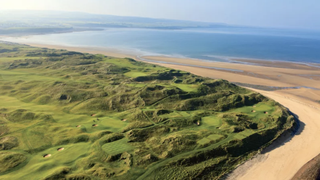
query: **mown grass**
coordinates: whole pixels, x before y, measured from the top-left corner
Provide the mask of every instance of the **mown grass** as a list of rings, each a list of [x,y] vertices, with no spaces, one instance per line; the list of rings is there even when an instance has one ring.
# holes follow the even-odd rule
[[[216,127],[218,128],[219,127],[222,125],[222,120],[216,116],[209,116],[202,118],[202,122],[204,125]]]
[[[1,176],[1,179],[44,179],[48,175],[54,172],[58,168],[70,165],[72,166],[75,162],[83,157],[89,153],[90,153],[89,149],[90,145],[86,143],[80,143],[76,144],[64,146],[64,150],[60,152],[56,150],[61,146],[53,147],[35,154],[29,159],[27,164],[19,170],[19,173],[11,173]],[[43,158],[44,154],[51,154],[51,157]]]
[[[125,73],[126,76],[134,78],[141,76],[147,76],[148,74],[147,73],[139,72],[129,71],[131,72]]]
[[[0,179],[111,179],[146,179],[154,177],[162,179],[181,179],[190,178],[217,179],[262,147],[276,139],[280,134],[292,128],[295,120],[282,106],[260,95],[241,88],[222,80],[213,80],[196,76],[189,73],[143,63],[128,58],[122,59],[58,50],[35,48],[29,46],[1,43],[0,48],[0,132]],[[63,151],[56,150],[64,147]],[[44,158],[47,153],[50,157]]]
[[[107,143],[102,146],[102,148],[106,153],[111,155],[115,155],[120,153],[129,152],[135,148],[126,142],[128,142],[128,139],[120,139],[122,140],[114,141],[116,142]]]
[[[215,141],[221,138],[223,138],[223,136],[219,134],[214,134],[210,135],[202,139],[200,139],[197,143],[201,145],[203,145],[213,142],[211,141]]]
[[[196,92],[197,91],[199,86],[194,84],[175,84],[173,85],[187,92]]]

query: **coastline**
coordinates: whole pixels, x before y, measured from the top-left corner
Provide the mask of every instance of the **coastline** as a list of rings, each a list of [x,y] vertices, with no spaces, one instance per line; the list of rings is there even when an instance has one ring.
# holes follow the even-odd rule
[[[102,54],[108,56],[116,57],[121,58],[127,58],[125,57],[136,59],[136,55],[132,53],[126,53],[122,51],[116,49],[97,47],[75,47],[71,46],[53,45],[42,44],[32,43],[20,43],[22,44],[31,45],[29,46],[44,48],[60,49],[64,49],[70,51],[77,51],[85,53],[98,54]]]
[[[284,89],[273,91],[268,91],[252,89],[280,103],[296,114],[303,125],[300,129],[301,132],[297,133],[289,142],[279,142],[276,148],[269,152],[263,153],[241,165],[232,173],[229,176],[230,179],[290,179],[306,163],[319,154],[320,150],[320,144],[317,143],[317,138],[320,134],[320,123],[316,117],[320,117],[320,104],[316,102],[320,100],[320,91],[316,89],[320,89],[320,68],[295,63],[283,62],[273,62],[249,60],[244,60],[252,62],[250,64],[226,62],[217,62],[201,61],[193,59],[174,58],[161,56],[146,56],[140,57],[133,54],[123,54],[123,52],[105,48],[89,47],[75,47],[24,43],[32,46],[59,49],[97,54],[122,58],[127,57],[158,65],[190,72],[197,75],[212,78],[225,79],[234,83],[240,83],[256,85],[279,87],[302,87],[295,89]],[[303,88],[310,87],[315,89]]]
[[[251,62],[248,64],[242,63],[209,61],[205,60],[186,58],[179,58],[163,56],[140,56],[133,52],[118,50],[118,49],[99,47],[79,47],[55,45],[51,45],[32,43],[23,43],[31,46],[38,47],[58,49],[63,49],[88,53],[101,54],[114,57],[125,58],[125,57],[149,63],[157,64],[171,68],[181,69],[182,70],[191,72],[197,75],[209,77],[210,78],[225,79],[231,82],[236,83],[259,85],[274,87],[308,87],[318,89],[320,89],[320,84],[316,83],[320,78],[320,67],[315,67],[299,63],[278,61],[251,60],[241,60]],[[320,93],[318,100],[320,100]]]
[[[42,33],[38,32],[24,33],[19,32],[15,33],[4,34],[0,34],[0,38],[19,38],[35,36],[40,35],[60,34],[69,33],[77,32],[92,31],[101,31],[104,29],[102,28],[70,28],[64,27],[66,28],[60,28],[62,29],[55,30],[55,28],[52,28],[53,31],[44,32]],[[37,29],[36,27],[32,28],[32,27],[28,29]]]

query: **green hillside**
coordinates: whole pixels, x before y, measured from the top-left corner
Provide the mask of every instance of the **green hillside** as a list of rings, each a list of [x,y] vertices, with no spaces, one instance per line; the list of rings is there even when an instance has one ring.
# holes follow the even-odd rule
[[[131,59],[124,59],[60,50],[54,50],[0,42],[0,179],[44,179],[48,180],[59,179],[81,180],[94,179],[142,179],[217,179],[273,141],[283,133],[292,129],[295,121],[285,108],[272,100],[223,80],[216,80],[200,77],[189,73],[135,61]]]

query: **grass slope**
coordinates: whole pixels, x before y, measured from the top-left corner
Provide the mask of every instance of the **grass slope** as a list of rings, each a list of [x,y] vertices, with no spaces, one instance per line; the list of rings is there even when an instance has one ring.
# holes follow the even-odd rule
[[[242,88],[223,80],[215,80],[199,77],[189,73],[143,63],[130,59],[121,59],[103,56],[58,50],[35,48],[29,46],[6,43],[0,43],[0,179],[193,179],[197,178],[208,179],[217,179],[270,143],[283,133],[290,130],[294,125],[294,118],[279,104],[258,94]]]

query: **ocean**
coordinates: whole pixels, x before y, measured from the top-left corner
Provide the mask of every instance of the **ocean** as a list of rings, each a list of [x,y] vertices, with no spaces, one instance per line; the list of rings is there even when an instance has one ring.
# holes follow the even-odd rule
[[[274,29],[243,27],[232,27],[228,28],[194,29],[161,30],[159,29],[141,29],[119,28],[112,28],[101,31],[90,31],[56,34],[36,35],[26,38],[17,38],[23,42],[58,45],[88,47],[101,47],[117,49],[127,52],[133,52],[137,55],[141,56],[148,55],[163,55],[177,57],[183,57],[217,61],[228,61],[232,58],[244,58],[268,60],[276,60],[296,62],[320,63],[320,31],[302,30]],[[9,37],[3,40],[11,41]]]

